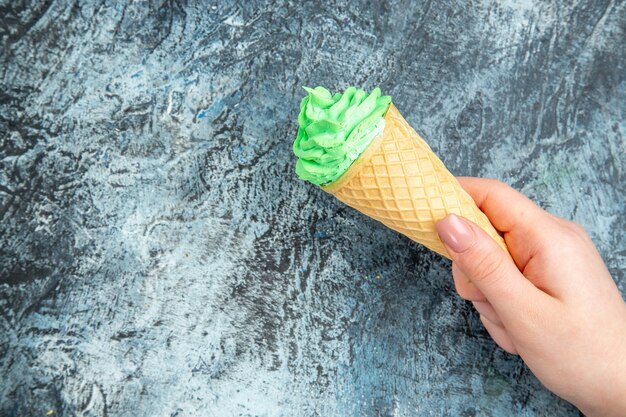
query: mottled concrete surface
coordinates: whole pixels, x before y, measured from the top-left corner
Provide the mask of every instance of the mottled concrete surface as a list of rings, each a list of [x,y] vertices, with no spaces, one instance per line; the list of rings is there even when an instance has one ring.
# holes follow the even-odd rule
[[[577,410],[544,390],[519,359],[506,355],[491,342],[469,305],[454,294],[448,262],[341,204],[325,193],[296,179],[291,148],[302,85],[382,87],[456,174],[496,177],[510,183],[553,212],[585,225],[624,293],[626,289],[626,152],[626,6],[624,1],[398,1],[343,4],[252,2],[45,1],[3,1],[0,7],[0,416],[146,416],[576,416]]]

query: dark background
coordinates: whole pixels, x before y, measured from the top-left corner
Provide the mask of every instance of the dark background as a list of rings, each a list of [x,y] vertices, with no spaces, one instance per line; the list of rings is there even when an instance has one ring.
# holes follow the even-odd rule
[[[0,1],[0,416],[6,416],[214,416],[577,416],[576,409],[544,390],[519,359],[499,351],[482,328],[475,312],[454,293],[447,261],[348,208],[319,189],[296,179],[291,149],[302,85],[342,89],[350,85],[382,88],[455,174],[496,177],[516,187],[553,213],[577,221],[587,228],[622,291],[626,291],[626,172],[626,6],[624,1],[490,1],[286,2],[13,1]]]

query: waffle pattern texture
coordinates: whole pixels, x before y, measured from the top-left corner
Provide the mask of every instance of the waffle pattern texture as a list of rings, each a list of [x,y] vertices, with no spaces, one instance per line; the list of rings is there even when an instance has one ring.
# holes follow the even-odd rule
[[[508,253],[504,240],[500,237],[487,218],[427,144],[407,122],[392,103],[385,117],[386,124],[383,134],[370,144],[365,153],[336,182],[322,188],[351,207],[403,234],[411,239],[448,258],[450,258],[436,231],[435,223],[450,213],[455,213],[473,222],[482,228]]]

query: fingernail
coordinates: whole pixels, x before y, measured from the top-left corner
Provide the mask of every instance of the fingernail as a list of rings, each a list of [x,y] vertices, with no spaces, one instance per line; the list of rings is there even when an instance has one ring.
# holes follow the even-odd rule
[[[462,253],[471,247],[475,239],[473,231],[466,221],[454,214],[450,214],[435,225],[440,238],[449,248],[458,253]]]

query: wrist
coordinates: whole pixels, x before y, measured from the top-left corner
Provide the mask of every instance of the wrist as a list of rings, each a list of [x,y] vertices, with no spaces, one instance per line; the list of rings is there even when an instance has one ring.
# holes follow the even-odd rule
[[[596,380],[596,387],[590,387],[588,395],[586,395],[580,405],[576,404],[580,410],[588,417],[622,417],[626,415],[626,325],[625,323],[621,335],[615,339],[614,349],[608,350],[605,358],[601,359],[603,363],[597,368],[602,369],[601,378]]]

